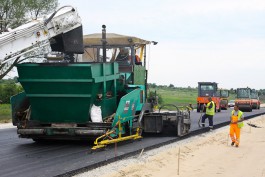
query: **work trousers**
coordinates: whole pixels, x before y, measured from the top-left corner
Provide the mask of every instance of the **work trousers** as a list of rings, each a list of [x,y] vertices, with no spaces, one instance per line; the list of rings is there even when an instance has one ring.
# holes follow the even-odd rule
[[[237,124],[230,124],[230,134],[229,132],[230,136],[230,137],[232,141],[233,142],[237,145],[239,145],[240,139],[240,127],[239,129]]]
[[[205,125],[205,121],[207,117],[209,121],[209,127],[212,128],[213,128],[213,115],[204,114],[202,117],[202,125],[204,128]]]

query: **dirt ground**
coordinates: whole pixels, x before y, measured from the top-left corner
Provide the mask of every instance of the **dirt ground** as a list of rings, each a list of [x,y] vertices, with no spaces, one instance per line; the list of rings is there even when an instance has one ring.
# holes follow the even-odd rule
[[[125,167],[118,168],[113,172],[102,175],[105,177],[164,177],[178,176],[183,177],[199,177],[197,176],[210,177],[216,176],[225,177],[241,177],[245,176],[252,177],[265,177],[265,116],[261,116],[245,122],[245,126],[241,130],[241,142],[239,148],[230,145],[231,141],[228,136],[229,130],[229,126],[221,129],[198,136],[187,142],[173,147],[164,149],[151,156],[143,160],[139,157],[139,162],[130,163]],[[248,125],[247,123],[253,124],[262,128],[255,128]],[[180,151],[180,157],[179,154],[179,149]]]

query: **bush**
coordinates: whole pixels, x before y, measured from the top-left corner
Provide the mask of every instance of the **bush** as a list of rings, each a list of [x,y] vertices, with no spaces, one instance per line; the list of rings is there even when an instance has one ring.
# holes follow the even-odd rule
[[[163,104],[163,100],[161,95],[157,93],[155,92],[157,91],[149,91],[148,96],[148,102],[152,102],[152,100],[156,102],[156,101],[155,97],[156,99],[156,95],[158,98],[158,104],[162,104]],[[157,104],[157,103],[154,103],[156,104]]]
[[[10,103],[10,97],[19,93],[23,91],[23,87],[22,89],[21,85],[16,85],[15,83],[12,83],[8,84],[0,84],[0,99],[2,102],[3,103]]]

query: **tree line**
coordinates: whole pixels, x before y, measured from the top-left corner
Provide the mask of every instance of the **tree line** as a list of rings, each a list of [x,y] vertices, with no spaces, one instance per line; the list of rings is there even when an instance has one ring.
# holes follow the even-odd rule
[[[166,85],[158,85],[155,83],[148,83],[148,88],[153,88],[168,89],[166,88],[170,89],[174,89],[187,90],[196,90],[199,88],[196,87],[194,88],[190,86],[186,87],[177,87],[172,84]]]

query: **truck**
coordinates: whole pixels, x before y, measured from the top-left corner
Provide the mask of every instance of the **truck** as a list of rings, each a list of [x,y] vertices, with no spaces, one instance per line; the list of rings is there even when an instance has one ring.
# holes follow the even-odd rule
[[[221,109],[227,110],[228,108],[228,103],[229,95],[229,91],[227,90],[221,89],[220,92],[220,105]]]
[[[235,105],[237,105],[241,111],[245,111],[252,112],[252,104],[251,93],[251,89],[247,87],[248,88],[237,88],[236,94]]]
[[[205,112],[206,110],[207,109],[203,106],[209,102],[208,99],[208,97],[211,97],[215,104],[215,109],[216,113],[217,111],[219,112],[221,111],[220,100],[220,92],[218,89],[218,84],[215,82],[198,82],[198,89],[197,106],[197,112],[201,112],[201,111]]]
[[[260,102],[258,94],[258,92],[254,89],[251,90],[251,95],[252,109],[260,109]]]
[[[148,71],[146,67],[147,46],[158,43],[154,41],[145,40],[136,37],[110,33],[106,33],[106,26],[102,25],[102,33],[97,33],[83,36],[81,27],[81,23],[70,29],[60,29],[59,35],[46,35],[50,37],[46,41],[50,46],[52,51],[61,54],[54,57],[48,57],[44,58],[43,62],[26,62],[17,64],[18,79],[25,91],[11,98],[12,116],[13,125],[17,126],[17,132],[20,138],[30,138],[37,142],[49,139],[57,139],[62,140],[69,139],[73,140],[90,139],[95,140],[93,149],[105,147],[106,145],[130,139],[137,139],[142,138],[142,132],[149,133],[161,133],[167,130],[164,125],[170,125],[174,130],[175,136],[183,136],[189,133],[190,126],[191,122],[189,109],[185,109],[181,110],[175,106],[175,111],[163,111],[160,109],[156,113],[152,108],[152,103],[147,102],[147,91]],[[50,16],[49,20],[39,21],[41,28],[34,31],[33,34],[43,33],[46,30],[57,30],[55,22],[50,24],[53,20],[64,21],[65,13],[78,13],[75,9],[67,9],[70,11],[60,13],[61,17],[55,14]],[[18,55],[22,56],[35,46],[26,46],[20,46],[20,51],[15,47],[7,50],[17,54],[15,55],[1,57],[0,61],[5,62],[15,59]],[[19,44],[17,40],[22,40],[23,37],[26,42],[30,36],[26,35],[16,39],[12,38],[14,44]],[[0,52],[6,46],[0,45]],[[10,38],[4,34],[0,38]],[[47,26],[55,24],[54,28]],[[32,36],[37,38],[40,36],[36,35]],[[50,54],[49,50],[44,54]],[[79,23],[80,19],[75,18]],[[77,17],[79,14],[73,14]],[[14,31],[21,29],[20,27]]]

